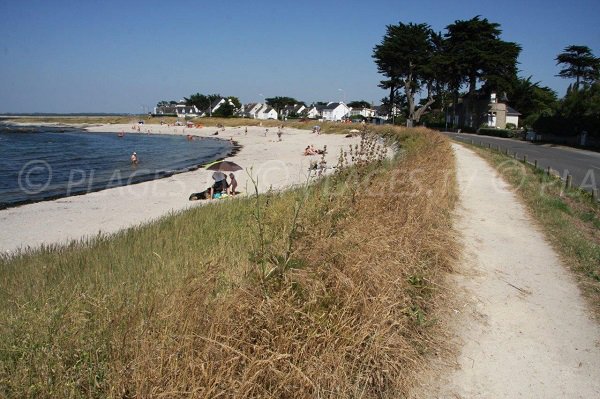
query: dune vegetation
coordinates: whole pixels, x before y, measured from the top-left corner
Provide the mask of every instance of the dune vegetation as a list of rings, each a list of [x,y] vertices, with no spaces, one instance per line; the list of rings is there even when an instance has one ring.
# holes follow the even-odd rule
[[[222,201],[179,213],[112,235],[23,253],[0,261],[0,397],[70,398],[199,397],[313,398],[318,397],[404,398],[425,365],[424,359],[444,346],[435,314],[444,301],[443,278],[456,259],[457,249],[451,215],[456,198],[453,155],[447,138],[427,130],[386,127],[372,130],[397,143],[400,149],[393,160],[383,158],[375,140],[366,136],[360,145],[340,155],[338,172],[309,185],[287,191]]]

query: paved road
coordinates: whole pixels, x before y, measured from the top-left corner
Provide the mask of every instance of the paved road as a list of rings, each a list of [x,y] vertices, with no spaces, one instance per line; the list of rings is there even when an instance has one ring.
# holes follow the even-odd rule
[[[600,153],[559,146],[555,146],[546,144],[538,144],[522,141],[471,134],[442,132],[456,140],[470,143],[472,139],[475,144],[483,143],[483,145],[491,144],[492,148],[499,147],[501,151],[508,149],[511,155],[516,152],[521,159],[526,154],[529,162],[538,161],[538,167],[546,169],[548,166],[555,171],[564,179],[570,173],[572,176],[574,186],[590,191],[594,188],[600,188]]]

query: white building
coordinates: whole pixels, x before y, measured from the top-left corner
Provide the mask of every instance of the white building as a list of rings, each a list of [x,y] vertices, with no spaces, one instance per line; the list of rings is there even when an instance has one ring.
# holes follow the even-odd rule
[[[376,112],[376,110],[368,108],[355,108],[357,109],[352,108],[350,111],[350,116],[355,116],[359,115],[366,118],[373,117],[375,116]]]
[[[316,119],[321,117],[321,110],[316,106],[310,106],[306,108],[305,112],[307,117],[312,119]]]
[[[266,104],[265,104],[257,111],[256,116],[257,117],[255,118],[264,120],[269,119],[278,119],[278,114],[276,110],[270,106]]]
[[[343,102],[334,102],[332,103],[328,103],[326,107],[322,111],[322,116],[323,120],[330,121],[339,121],[345,118],[349,114],[350,108],[346,106]]]

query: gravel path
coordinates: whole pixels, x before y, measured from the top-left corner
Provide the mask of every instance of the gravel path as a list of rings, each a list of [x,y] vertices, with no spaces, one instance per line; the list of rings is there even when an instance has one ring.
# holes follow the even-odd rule
[[[590,317],[573,278],[532,220],[508,184],[504,182],[490,166],[473,152],[455,144],[459,188],[461,200],[458,211],[458,229],[463,234],[464,257],[452,280],[459,294],[459,302],[451,314],[454,335],[459,346],[456,364],[447,364],[422,388],[426,393],[417,397],[454,398],[600,398],[600,328]]]

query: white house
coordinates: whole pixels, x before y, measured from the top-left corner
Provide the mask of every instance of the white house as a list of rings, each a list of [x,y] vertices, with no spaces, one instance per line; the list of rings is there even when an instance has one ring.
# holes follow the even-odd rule
[[[259,110],[262,108],[263,104],[259,103],[251,103],[244,105],[242,108],[241,116],[250,118],[257,119],[257,115]]]
[[[199,115],[200,113],[196,106],[188,106],[184,104],[186,103],[178,103],[175,108],[177,116],[180,117],[190,116],[194,117]]]
[[[278,114],[276,110],[266,104],[265,104],[257,111],[256,116],[256,118],[265,120],[268,119],[278,119]]]
[[[520,126],[519,125],[519,118],[522,114],[517,111],[511,107],[507,105],[506,122],[508,124],[512,124],[516,127]]]
[[[299,116],[303,114],[302,113],[306,111],[307,109],[304,105],[300,104],[295,104],[293,105],[288,105],[283,108],[282,112],[282,116],[287,117],[291,115],[295,116]]]
[[[350,108],[346,106],[343,102],[335,102],[331,103],[328,103],[326,107],[322,110],[322,116],[323,120],[332,121],[340,121],[349,114]]]
[[[350,111],[350,116],[355,116],[359,115],[365,117],[365,118],[374,117],[376,112],[375,109],[368,108],[364,107],[365,108],[355,108],[357,109],[352,108]]]
[[[310,106],[306,108],[305,112],[307,117],[312,119],[316,119],[321,117],[321,111],[318,107],[314,106]]]
[[[171,104],[164,106],[158,106],[154,108],[153,113],[155,115],[174,115],[178,117],[182,117],[189,116],[194,117],[199,115],[200,113],[196,106],[188,106],[184,100],[182,100],[176,104]]]

